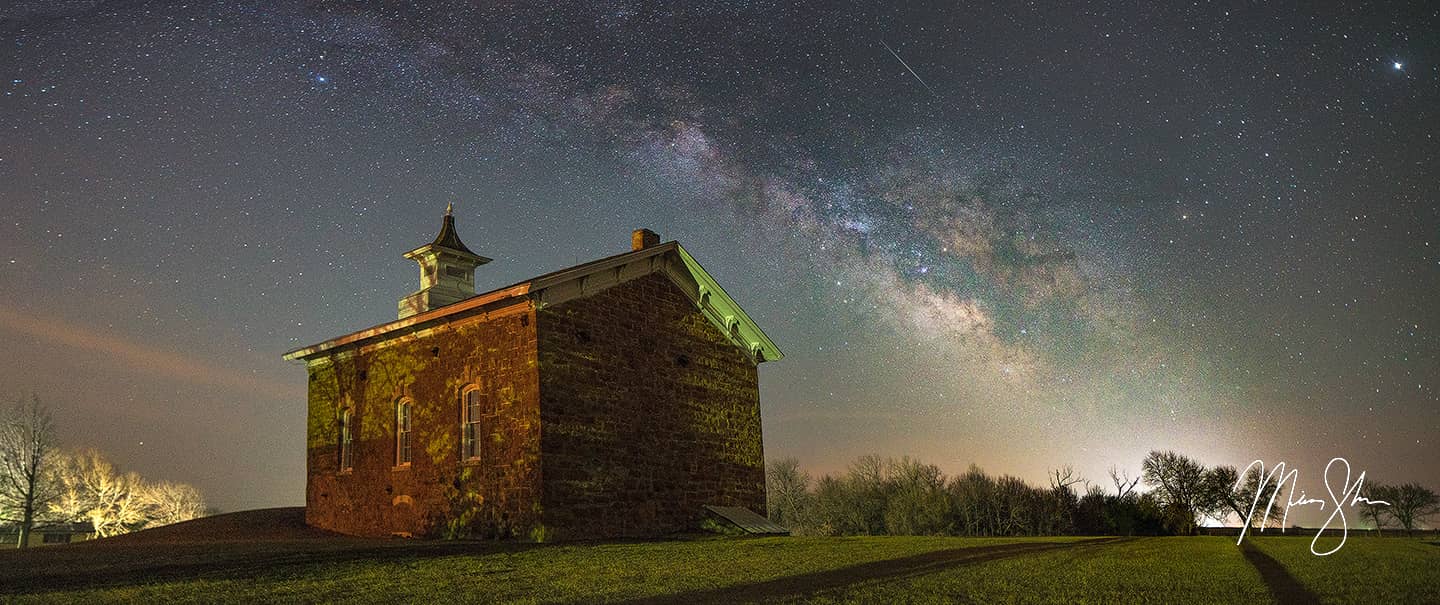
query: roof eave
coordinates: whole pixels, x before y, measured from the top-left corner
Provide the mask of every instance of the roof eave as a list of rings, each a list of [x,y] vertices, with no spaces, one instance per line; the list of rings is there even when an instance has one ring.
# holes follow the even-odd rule
[[[443,252],[447,253],[476,262],[478,264],[485,264],[494,260],[470,252],[453,248],[440,244],[432,243],[428,243],[402,254],[404,258],[413,260],[417,257],[433,249],[437,249]]]
[[[785,355],[760,327],[699,263],[676,240],[665,243],[564,269],[399,320],[389,322],[287,352],[282,357],[287,360],[308,359],[337,349],[386,337],[399,330],[419,330],[448,316],[500,302],[506,299],[541,292],[551,287],[611,268],[674,251],[698,289],[696,304],[699,310],[731,339],[748,349],[747,353],[758,363],[781,360]],[[436,245],[428,244],[411,253]]]
[[[785,355],[779,348],[758,325],[700,264],[678,243],[673,242],[679,256],[701,289],[700,295],[703,299],[708,292],[708,300],[700,300],[698,306],[719,325],[724,326],[731,318],[735,322],[741,335],[754,352],[758,352],[757,363],[782,360]]]
[[[451,315],[482,307],[514,297],[522,296],[529,292],[530,282],[523,282],[515,285],[472,297],[405,318],[377,325],[369,328],[289,351],[281,356],[286,360],[307,359],[345,346],[368,341],[389,335],[396,331],[408,328],[418,330]]]

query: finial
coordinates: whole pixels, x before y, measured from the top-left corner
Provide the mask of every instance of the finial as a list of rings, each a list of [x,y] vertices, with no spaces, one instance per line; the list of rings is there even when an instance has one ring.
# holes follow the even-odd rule
[[[451,216],[453,211],[453,202],[451,203],[447,203],[446,216]]]

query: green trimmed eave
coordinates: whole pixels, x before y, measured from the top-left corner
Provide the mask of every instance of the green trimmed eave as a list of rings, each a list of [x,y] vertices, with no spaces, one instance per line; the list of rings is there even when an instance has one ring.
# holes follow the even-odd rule
[[[757,363],[780,360],[785,356],[777,346],[744,311],[740,306],[699,263],[696,259],[677,243],[675,250],[699,288],[697,305],[705,316],[723,332],[747,347]]]

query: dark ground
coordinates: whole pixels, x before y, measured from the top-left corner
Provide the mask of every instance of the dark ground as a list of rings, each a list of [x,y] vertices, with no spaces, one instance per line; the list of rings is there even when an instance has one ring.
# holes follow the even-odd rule
[[[0,551],[0,595],[80,587],[95,588],[174,579],[214,577],[245,577],[287,566],[354,560],[376,560],[483,552],[534,547],[526,544],[469,541],[435,542],[398,539],[356,538],[306,526],[303,506],[246,511],[224,514],[119,536],[64,545]]]

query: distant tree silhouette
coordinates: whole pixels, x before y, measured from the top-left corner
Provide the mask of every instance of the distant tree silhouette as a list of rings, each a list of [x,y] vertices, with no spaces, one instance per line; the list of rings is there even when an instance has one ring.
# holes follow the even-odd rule
[[[1375,497],[1390,504],[1385,510],[1390,518],[1409,535],[1421,523],[1428,517],[1440,513],[1440,497],[1432,490],[1415,483],[1407,483],[1399,486],[1388,486],[1378,485],[1370,489]]]
[[[1229,466],[1218,466],[1207,471],[1206,478],[1210,501],[1219,503],[1219,513],[1222,517],[1231,513],[1235,514],[1240,523],[1244,523],[1253,505],[1255,516],[1249,520],[1253,527],[1264,527],[1280,523],[1285,512],[1285,506],[1279,482],[1275,480],[1268,481],[1260,466],[1249,467],[1242,482],[1235,467]],[[1258,489],[1262,482],[1266,482],[1264,491]],[[1272,497],[1277,504],[1270,507]]]
[[[891,461],[883,484],[886,500],[883,517],[886,533],[909,535],[948,535],[952,526],[951,501],[945,490],[946,479],[938,467],[906,457],[898,461]]]
[[[1122,470],[1115,466],[1111,466],[1108,473],[1116,489],[1116,496],[1123,498],[1131,494],[1141,479],[1141,477],[1130,478],[1127,472]]]
[[[1360,495],[1366,498],[1358,503],[1361,513],[1361,518],[1368,520],[1374,525],[1378,535],[1383,535],[1382,530],[1390,518],[1389,511],[1389,506],[1379,494],[1391,489],[1383,484],[1376,482],[1367,481]]]
[[[1217,486],[1225,477],[1217,477],[1216,472],[1207,469],[1197,461],[1173,451],[1151,451],[1142,463],[1143,477],[1146,484],[1154,488],[1154,493],[1166,511],[1166,517],[1176,533],[1193,534],[1202,519],[1215,516],[1223,505],[1217,496]]]
[[[859,458],[840,475],[825,475],[813,481],[792,457],[767,463],[768,514],[798,534],[829,535],[948,535],[971,536],[1138,535],[1193,534],[1204,518],[1223,519],[1232,514],[1245,518],[1263,477],[1258,469],[1249,469],[1241,479],[1233,466],[1208,467],[1176,452],[1154,451],[1143,460],[1143,475],[1133,479],[1116,467],[1109,470],[1115,493],[1087,482],[1066,465],[1048,473],[1048,487],[1032,485],[1017,477],[1007,475],[991,476],[973,464],[962,474],[947,478],[938,467],[911,458],[887,459],[872,455]],[[1370,497],[1390,499],[1406,503],[1399,512],[1403,522],[1387,507],[1378,508],[1383,518],[1410,529],[1440,510],[1434,492],[1414,484],[1398,487],[1370,485]],[[1280,489],[1267,484],[1252,520],[1256,525],[1277,521],[1284,511]],[[1267,514],[1262,512],[1273,494],[1279,504]],[[1155,489],[1142,494],[1135,491],[1141,480]]]

